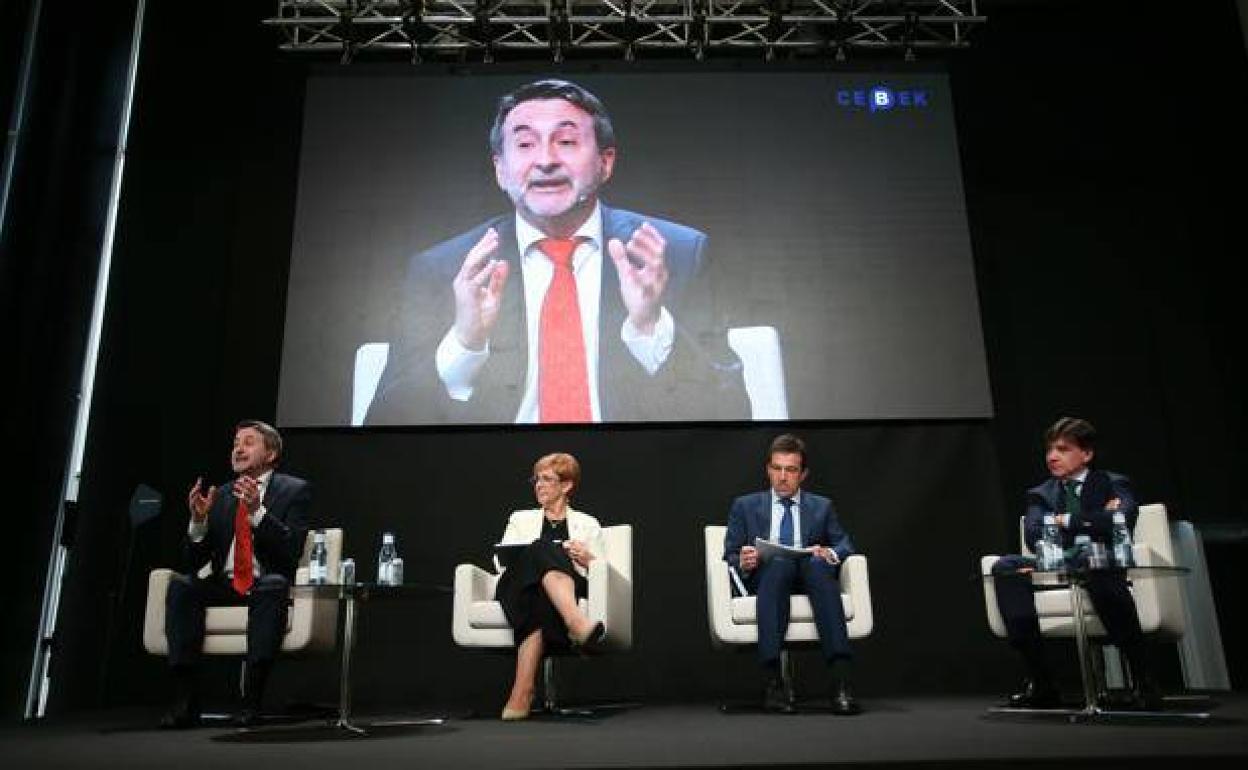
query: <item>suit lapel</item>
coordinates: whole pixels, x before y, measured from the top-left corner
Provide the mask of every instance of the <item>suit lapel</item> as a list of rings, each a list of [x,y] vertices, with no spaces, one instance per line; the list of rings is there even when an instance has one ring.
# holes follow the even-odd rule
[[[810,501],[810,495],[803,491],[800,494],[801,536],[801,542],[803,546],[808,546],[814,543],[815,539],[813,534],[816,530],[815,525],[813,507]]]
[[[619,331],[625,319],[625,312],[620,293],[619,278],[610,256],[608,244],[614,237],[626,242],[631,233],[625,235],[626,223],[617,210],[601,206],[602,230],[599,311],[599,335],[598,372],[600,412],[604,420],[609,420],[622,411],[613,384],[619,381],[621,373],[619,369],[622,343],[619,338]]]
[[[766,539],[770,539],[771,519],[771,491],[765,491],[758,494],[756,509],[756,536]],[[754,544],[751,542],[746,545]]]
[[[1081,512],[1101,510],[1112,496],[1108,475],[1100,470],[1091,470],[1085,479],[1080,495],[1080,506]]]
[[[263,501],[261,502],[269,513],[274,513],[282,508],[289,490],[285,483],[285,479],[275,471],[270,477]]]

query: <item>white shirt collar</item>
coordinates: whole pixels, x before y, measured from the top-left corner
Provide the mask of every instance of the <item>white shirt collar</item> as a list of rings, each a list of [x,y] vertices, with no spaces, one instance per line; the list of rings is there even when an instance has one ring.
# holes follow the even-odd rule
[[[530,252],[537,242],[549,237],[526,220],[517,212],[515,216],[518,249],[523,259],[528,259]],[[591,214],[572,236],[574,239],[590,241],[597,250],[601,251],[602,225],[601,204],[596,202]],[[587,257],[583,250],[578,249],[574,257],[573,268],[577,270]]]
[[[256,482],[260,489],[260,495],[262,499],[274,472],[272,468],[269,469],[256,478]]]
[[[772,505],[774,506],[779,503],[781,497],[777,494],[774,489],[770,490]],[[795,504],[800,508],[800,499],[801,491],[799,487],[791,497]]]

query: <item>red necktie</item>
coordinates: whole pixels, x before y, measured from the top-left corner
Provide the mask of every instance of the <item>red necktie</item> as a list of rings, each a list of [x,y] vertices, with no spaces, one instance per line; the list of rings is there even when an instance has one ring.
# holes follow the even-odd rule
[[[539,421],[566,423],[592,421],[585,348],[576,282],[572,270],[572,257],[577,245],[577,240],[548,238],[538,242],[539,249],[553,262],[554,274],[543,301],[540,318],[538,377]]]
[[[248,508],[243,500],[239,498],[235,519],[235,532],[233,577],[232,584],[235,591],[241,595],[245,595],[250,589],[254,581],[252,535]]]

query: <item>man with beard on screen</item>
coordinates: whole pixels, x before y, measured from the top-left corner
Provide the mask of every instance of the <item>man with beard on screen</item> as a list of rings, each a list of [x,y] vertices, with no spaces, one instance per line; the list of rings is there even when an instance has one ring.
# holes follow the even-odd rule
[[[489,137],[496,181],[515,209],[413,257],[410,267],[401,328],[394,335],[391,356],[365,420],[374,425],[449,423],[580,423],[610,421],[748,419],[740,362],[727,348],[724,328],[717,325],[704,268],[707,235],[686,226],[603,205],[598,192],[612,176],[617,156],[614,128],[600,100],[581,86],[563,80],[542,80],[522,86],[501,98]]]

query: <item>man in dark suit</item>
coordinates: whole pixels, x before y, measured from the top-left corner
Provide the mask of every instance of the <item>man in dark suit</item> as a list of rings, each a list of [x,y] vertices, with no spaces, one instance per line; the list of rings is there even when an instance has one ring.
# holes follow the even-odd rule
[[[1023,534],[1028,544],[1041,540],[1045,515],[1054,514],[1064,549],[1070,549],[1078,535],[1087,535],[1095,542],[1110,544],[1113,513],[1122,512],[1129,530],[1134,528],[1139,506],[1126,476],[1089,467],[1095,453],[1096,430],[1084,419],[1063,417],[1045,431],[1046,462],[1051,478],[1027,491]],[[1021,556],[1005,556],[994,565],[993,574],[998,606],[1006,626],[1009,643],[1020,652],[1029,674],[1022,690],[1008,697],[1008,704],[1015,707],[1042,708],[1059,705],[1059,695],[1043,650],[1030,573],[1035,561]],[[1141,628],[1125,574],[1117,570],[1089,571],[1084,585],[1110,641],[1122,651],[1132,674],[1132,706],[1154,709],[1160,700],[1147,669]]]
[[[656,419],[725,419],[749,417],[739,362],[728,348],[704,272],[706,235],[686,226],[602,205],[598,193],[613,173],[616,156],[614,129],[600,100],[580,86],[563,80],[544,80],[524,85],[501,99],[489,137],[497,184],[510,197],[515,209],[415,256],[409,267],[403,314],[387,366],[365,420],[368,424],[634,421]]]
[[[800,489],[809,472],[804,441],[787,433],[772,440],[766,466],[771,489],[736,498],[730,509],[723,559],[739,574],[748,592],[757,596],[758,656],[767,678],[763,707],[769,710],[791,711],[792,706],[779,672],[781,648],[789,621],[790,595],[804,592],[811,602],[824,658],[833,672],[832,711],[846,716],[860,711],[849,684],[850,651],[839,582],[840,565],[855,551],[852,541],[840,524],[830,499]],[[803,555],[787,556],[777,555],[763,560],[754,544],[757,538],[809,551]]]
[[[274,471],[283,449],[279,432],[264,422],[249,420],[237,424],[230,461],[236,479],[205,491],[199,478],[187,496],[191,515],[185,542],[188,574],[175,576],[169,586],[166,602],[166,634],[169,646],[169,662],[178,690],[177,702],[161,721],[163,726],[177,728],[195,726],[201,717],[195,671],[203,648],[206,607],[214,605],[244,605],[248,607],[246,670],[242,706],[237,721],[245,726],[256,721],[265,686],[286,629],[289,606],[289,588],[302,553],[308,525],[311,490],[307,481]],[[211,574],[203,578],[197,574],[205,564],[211,564]]]

